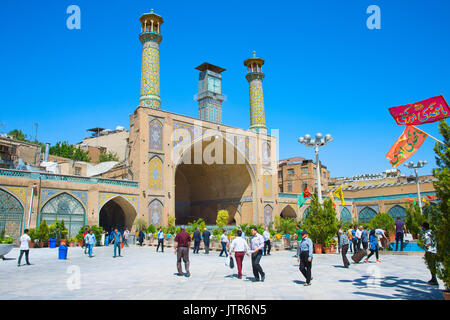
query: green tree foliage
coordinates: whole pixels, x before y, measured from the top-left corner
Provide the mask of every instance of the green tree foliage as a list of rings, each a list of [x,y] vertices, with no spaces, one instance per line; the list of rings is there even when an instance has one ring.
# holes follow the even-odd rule
[[[53,224],[49,225],[49,236],[56,239],[57,240],[66,239],[68,233],[68,229],[65,226],[64,220],[60,221],[56,220]]]
[[[308,232],[309,236],[314,243],[319,243],[325,245],[325,244],[329,238],[334,236],[339,228],[339,222],[336,218],[336,214],[332,204],[331,200],[328,199],[324,200],[323,205],[320,205],[317,196],[311,196],[311,212],[303,219],[302,224],[302,230],[306,230]]]
[[[370,229],[382,229],[386,231],[386,237],[390,237],[389,236],[390,233],[391,235],[394,230],[395,226],[395,220],[387,213],[379,213],[370,221],[369,226]]]
[[[26,137],[24,133],[23,133],[21,129],[15,129],[11,131],[7,134],[10,136],[15,140],[27,142],[29,142],[29,141]]]
[[[49,239],[49,228],[45,219],[44,219],[39,226],[37,232],[37,236],[39,241],[43,242],[47,242]]]
[[[228,224],[229,215],[227,210],[219,210],[217,215],[216,224],[220,229],[221,229]]]
[[[69,142],[57,142],[55,146],[51,146],[49,152],[49,154],[56,156],[67,158],[76,161],[81,161],[90,162],[91,160],[88,156],[88,152],[84,151],[79,148],[77,148],[74,146],[67,143]]]
[[[436,160],[437,168],[433,169],[433,174],[437,181],[433,182],[434,187],[436,191],[437,196],[440,200],[434,215],[433,220],[435,229],[434,231],[437,243],[437,256],[438,266],[437,270],[438,276],[444,283],[448,290],[450,288],[450,215],[450,144],[450,126],[442,119],[439,124],[439,130],[446,145],[436,143],[434,150],[436,154]]]
[[[145,220],[141,218],[139,218],[135,220],[133,224],[136,228],[137,231],[143,230],[147,230],[147,224]]]
[[[206,225],[205,221],[201,218],[199,218],[199,219],[192,222],[188,223],[188,226],[186,228],[186,232],[190,233],[188,234],[193,234],[198,227],[201,233],[206,226]]]
[[[176,228],[175,224],[176,218],[173,216],[169,216],[168,219],[168,224],[167,233],[171,234],[175,234],[176,232]]]
[[[104,231],[102,227],[95,225],[85,225],[80,228],[78,233],[76,237],[77,240],[80,241],[84,240],[84,233],[87,228],[88,232],[90,230],[92,230],[97,242],[101,240],[101,236],[103,232]]]
[[[281,218],[280,221],[280,232],[282,232],[282,234],[291,234],[295,232],[297,223],[295,219],[289,218]]]
[[[107,152],[102,152],[99,157],[99,163],[103,162],[114,161],[119,161],[119,158],[116,153],[109,151],[111,152],[105,153]]]
[[[152,224],[150,224],[146,230],[146,232],[150,234],[154,234],[157,230],[155,226]]]
[[[406,206],[406,212],[405,225],[407,229],[410,233],[414,235],[418,235],[420,233],[422,224],[425,220],[425,217],[421,214],[420,209],[417,205],[412,203],[408,203]]]

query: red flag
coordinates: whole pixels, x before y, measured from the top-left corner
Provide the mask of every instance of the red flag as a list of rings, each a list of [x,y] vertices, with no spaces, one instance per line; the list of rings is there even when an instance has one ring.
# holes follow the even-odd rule
[[[442,95],[440,96],[434,97],[415,103],[402,106],[394,107],[389,108],[389,111],[399,126],[400,125],[417,125],[434,122],[443,119],[450,117],[450,108]]]
[[[305,199],[311,197],[312,195],[308,190],[306,184],[305,186],[304,193],[303,195]]]
[[[408,159],[411,155],[415,153],[423,143],[427,136],[427,134],[423,132],[412,126],[407,126],[402,134],[399,138],[394,144],[389,151],[386,156],[387,160],[388,158],[393,167],[396,167]]]

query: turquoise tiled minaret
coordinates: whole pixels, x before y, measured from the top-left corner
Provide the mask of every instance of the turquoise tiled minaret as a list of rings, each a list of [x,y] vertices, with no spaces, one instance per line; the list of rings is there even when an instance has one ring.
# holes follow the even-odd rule
[[[244,61],[244,64],[247,68],[247,73],[246,78],[249,83],[250,107],[250,130],[260,133],[267,134],[267,129],[265,121],[265,113],[263,91],[262,81],[265,76],[262,70],[262,66],[264,63],[264,59],[257,57],[255,50],[252,57]]]
[[[164,22],[161,16],[154,13],[153,8],[150,13],[145,14],[141,16],[140,21],[142,25],[139,38],[143,45],[142,64],[140,102],[140,106],[156,109],[161,109],[160,88],[160,74],[159,51],[159,45],[162,41],[162,37],[160,33],[161,26]]]

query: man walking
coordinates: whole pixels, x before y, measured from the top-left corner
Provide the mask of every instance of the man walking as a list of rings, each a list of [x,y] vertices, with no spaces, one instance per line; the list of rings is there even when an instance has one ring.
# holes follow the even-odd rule
[[[353,236],[352,232],[353,228],[352,226],[349,230],[348,228],[347,234],[349,241],[349,248],[351,253],[353,253]]]
[[[88,247],[88,249],[89,257],[91,258],[93,257],[92,253],[93,251],[93,247],[96,242],[96,239],[95,234],[93,234],[92,230],[89,230],[89,232],[85,237],[85,242]]]
[[[85,240],[84,241],[84,253],[87,254],[88,248],[88,246]],[[89,233],[89,232],[88,228],[86,228],[83,234],[83,239],[85,239],[87,234]]]
[[[340,236],[339,239],[339,247],[341,248],[341,252],[343,261],[344,267],[347,268],[350,266],[350,263],[346,255],[349,248],[349,244],[350,242],[347,235],[343,232],[342,228],[338,231]]]
[[[199,230],[199,227],[197,227],[193,234],[194,244],[193,254],[197,254],[199,253],[201,237],[201,234]]]
[[[368,232],[368,228],[366,225],[362,231],[361,238],[361,240],[363,249],[367,251],[368,247],[369,236]]]
[[[252,233],[251,244],[250,249],[251,251],[252,265],[254,277],[255,277],[254,282],[260,281],[264,282],[265,278],[265,273],[260,265],[260,261],[263,253],[264,243],[264,239],[257,231],[257,227],[252,227],[251,231]]]
[[[30,236],[28,235],[29,229],[25,229],[24,232],[24,233],[20,238],[20,253],[18,259],[18,267],[22,266],[21,265],[21,260],[24,253],[27,266],[32,264],[29,261],[29,244],[31,240]]]
[[[245,255],[249,250],[249,248],[246,241],[241,237],[242,235],[242,231],[238,229],[237,233],[237,237],[231,242],[230,249],[230,253],[231,255],[233,251],[235,256],[238,272],[238,279],[242,279],[242,265]]]
[[[190,277],[189,266],[190,265],[189,260],[189,249],[191,238],[189,234],[185,230],[185,226],[180,227],[181,230],[176,236],[174,240],[174,252],[177,256],[177,263],[178,277],[183,275],[182,271],[181,260],[182,258],[185,265],[186,275],[188,277]]]
[[[431,274],[432,278],[428,282],[429,285],[438,285],[436,277],[436,252],[437,254],[436,242],[434,238],[434,235],[430,229],[429,225],[426,221],[422,226],[424,233],[424,244],[426,252],[425,253],[425,260],[427,264]]]
[[[266,251],[268,256],[269,254],[270,256],[271,245],[270,234],[269,229],[270,228],[266,227],[264,233],[263,231],[264,245],[264,256],[266,256]],[[267,252],[266,250],[267,248]]]
[[[114,249],[114,256],[112,257],[116,258],[117,257],[116,253],[118,248],[119,257],[123,257],[121,255],[121,251],[122,235],[118,230],[117,228],[116,228],[113,233]]]
[[[158,243],[156,252],[158,252],[160,246],[161,244],[162,252],[164,252],[164,234],[162,230],[162,228],[160,228],[157,234],[158,239]]]
[[[359,248],[357,246],[358,240],[356,236],[356,234],[357,226],[355,225],[351,231],[352,235],[352,237],[353,249],[355,253],[359,251],[358,250]]]
[[[401,244],[400,251],[403,251],[404,233],[405,227],[405,225],[398,216],[395,225],[395,233],[396,247],[396,251],[398,251],[398,246],[399,240]]]
[[[126,228],[123,234],[124,245],[128,247],[129,245],[128,246],[129,235],[130,233],[128,229]]]
[[[222,255],[224,251],[227,258],[228,257],[227,248],[227,246],[229,242],[228,238],[226,234],[227,233],[226,230],[223,230],[223,233],[220,238],[222,247],[222,249],[219,255],[219,256],[223,256]]]
[[[358,228],[357,228],[355,233],[357,241],[356,240],[357,245],[357,249],[354,251],[356,252],[360,250],[361,246],[361,239],[362,231],[363,227],[361,226]]]
[[[300,244],[299,255],[300,266],[299,268],[306,280],[304,286],[308,286],[311,285],[311,271],[312,267],[313,249],[313,244],[311,240],[307,235],[307,231],[303,229],[302,234],[302,240]]]
[[[300,227],[300,225],[296,225],[296,231],[294,236],[296,241],[297,241],[297,255],[296,253],[295,257],[299,258],[298,253],[298,249],[300,245],[300,243],[302,239],[301,233],[302,231]]]
[[[208,231],[206,227],[205,227],[203,232],[202,234],[205,250],[205,254],[209,254],[209,250],[210,240],[211,233]]]

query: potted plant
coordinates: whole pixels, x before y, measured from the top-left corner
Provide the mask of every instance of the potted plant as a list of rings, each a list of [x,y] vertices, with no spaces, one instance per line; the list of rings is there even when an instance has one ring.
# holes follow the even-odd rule
[[[37,235],[39,242],[38,241],[38,246],[39,248],[43,248],[46,244],[47,245],[49,238],[49,228],[47,224],[45,219],[44,219],[39,226],[37,231]]]
[[[76,244],[77,240],[75,237],[71,237],[68,239],[69,243],[69,247],[75,247],[75,242]]]
[[[28,234],[31,239],[29,246],[30,248],[34,248],[38,239],[38,234],[36,229],[29,229],[29,230]]]
[[[328,199],[324,200],[323,205],[320,204],[316,196],[311,196],[311,213],[306,216],[303,220],[302,229],[307,231],[309,236],[314,244],[314,250],[316,254],[322,253],[323,247],[328,239],[334,236],[337,232],[339,223],[336,218],[336,214],[331,201]]]
[[[75,238],[77,242],[77,245],[80,247],[82,247],[84,242],[83,235],[84,234],[79,232],[76,236]]]

